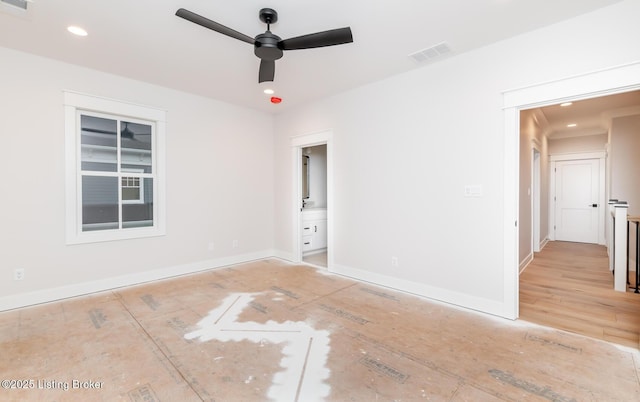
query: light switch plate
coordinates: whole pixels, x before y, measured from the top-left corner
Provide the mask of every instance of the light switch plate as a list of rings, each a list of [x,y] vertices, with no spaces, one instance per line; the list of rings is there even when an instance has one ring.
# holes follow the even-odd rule
[[[465,197],[481,197],[483,194],[481,185],[466,185],[464,189],[464,193]]]

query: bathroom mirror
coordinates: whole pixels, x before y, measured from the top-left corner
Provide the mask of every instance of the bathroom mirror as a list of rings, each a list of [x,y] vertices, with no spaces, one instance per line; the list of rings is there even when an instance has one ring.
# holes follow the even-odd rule
[[[302,199],[309,199],[309,167],[310,157],[307,155],[302,155]]]

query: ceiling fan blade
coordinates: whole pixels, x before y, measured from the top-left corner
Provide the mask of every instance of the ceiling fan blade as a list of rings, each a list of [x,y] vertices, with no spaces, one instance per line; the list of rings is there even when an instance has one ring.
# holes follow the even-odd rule
[[[282,40],[278,43],[278,47],[284,50],[291,50],[315,48],[320,47],[344,44],[353,42],[352,33],[350,27],[346,27],[325,31],[319,32]]]
[[[248,43],[253,45],[255,42],[254,38],[234,30],[216,22],[192,12],[183,8],[179,8],[176,13],[176,16],[180,17],[194,23],[222,34]]]
[[[83,131],[95,133],[104,134],[111,134],[115,135],[116,133],[116,131],[106,130],[98,129],[83,127],[82,130]]]
[[[274,81],[275,71],[275,61],[271,60],[261,60],[259,71],[259,83],[267,81]]]

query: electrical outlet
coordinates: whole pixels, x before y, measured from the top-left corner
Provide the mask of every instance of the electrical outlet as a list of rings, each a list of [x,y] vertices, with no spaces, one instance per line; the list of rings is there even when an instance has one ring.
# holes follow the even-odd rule
[[[23,280],[25,275],[25,273],[24,269],[20,268],[18,268],[14,270],[14,280],[19,281]]]
[[[238,246],[238,240],[233,240],[232,245],[233,248],[237,248]]]
[[[391,256],[391,266],[393,267],[397,267],[399,266],[398,257],[393,256],[392,258]]]
[[[211,242],[209,242],[208,245],[208,250],[210,251],[214,251],[214,246],[215,246],[213,241]]]

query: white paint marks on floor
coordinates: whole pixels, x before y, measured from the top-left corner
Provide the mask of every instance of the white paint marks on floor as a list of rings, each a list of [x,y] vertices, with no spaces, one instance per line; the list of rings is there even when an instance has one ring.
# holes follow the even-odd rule
[[[274,375],[273,383],[268,392],[268,397],[273,400],[298,402],[307,401],[324,401],[330,392],[330,387],[324,382],[329,376],[329,370],[325,367],[330,348],[328,331],[314,329],[304,322],[295,322],[289,321],[282,323],[271,321],[266,323],[246,322],[237,322],[239,315],[255,298],[255,294],[245,293],[235,293],[224,299],[222,305],[212,311],[198,323],[199,329],[184,335],[185,339],[191,340],[196,338],[203,342],[214,340],[226,342],[231,341],[252,341],[259,347],[266,342],[284,344],[282,351],[283,356],[279,366],[283,369]]]

